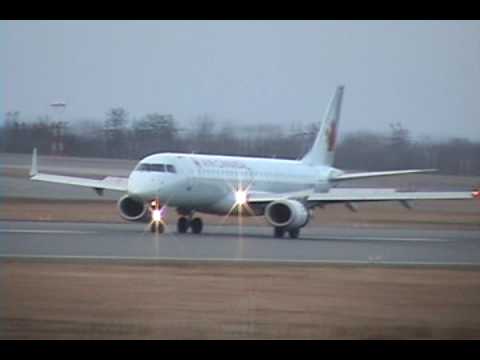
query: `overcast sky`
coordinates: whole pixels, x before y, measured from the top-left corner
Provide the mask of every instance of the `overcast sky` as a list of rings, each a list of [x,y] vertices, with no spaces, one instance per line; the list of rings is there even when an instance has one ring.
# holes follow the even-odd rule
[[[328,101],[338,83],[346,86],[340,130],[344,133],[357,130],[388,131],[388,123],[400,121],[416,135],[467,137],[474,140],[480,140],[480,21],[156,21],[14,21],[0,24],[2,51],[0,63],[3,82],[4,112],[17,110],[30,118],[52,113],[48,105],[54,100],[63,100],[68,104],[64,116],[69,122],[79,118],[95,118],[103,120],[109,108],[123,106],[133,118],[150,112],[169,113],[185,124],[206,112],[219,121],[237,123],[278,123],[286,126],[293,121],[305,124],[321,119]]]

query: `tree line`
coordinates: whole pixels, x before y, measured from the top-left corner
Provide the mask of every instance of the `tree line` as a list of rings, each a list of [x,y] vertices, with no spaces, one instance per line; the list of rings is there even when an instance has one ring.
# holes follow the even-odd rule
[[[312,143],[318,129],[315,123],[310,124],[304,129],[293,127],[288,132],[278,126],[269,124],[246,125],[217,122],[213,117],[206,115],[200,116],[188,126],[181,127],[172,115],[152,113],[137,119],[131,119],[125,109],[120,107],[109,110],[103,122],[88,120],[79,120],[72,124],[56,122],[46,117],[41,117],[33,122],[24,122],[19,112],[10,112],[5,115],[5,120],[0,129],[0,152],[30,153],[35,146],[43,154],[57,154],[69,156],[139,159],[155,152],[176,152],[271,157],[294,159],[302,157]],[[370,132],[361,132],[346,134],[337,146],[335,165],[340,168],[372,171],[411,168],[435,168],[445,174],[468,175],[480,175],[480,143],[461,138],[434,141],[430,139],[412,140],[410,132],[399,123],[390,125],[389,133],[382,134]]]

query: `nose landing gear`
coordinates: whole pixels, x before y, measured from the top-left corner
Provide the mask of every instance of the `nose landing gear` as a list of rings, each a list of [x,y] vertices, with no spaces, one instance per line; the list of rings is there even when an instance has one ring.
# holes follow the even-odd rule
[[[165,224],[163,220],[163,216],[164,206],[163,208],[158,200],[152,200],[150,204],[151,220],[150,227],[150,231],[153,233],[157,233],[159,234],[164,232],[165,230]]]
[[[164,224],[162,222],[158,221],[153,221],[150,225],[150,229],[152,233],[159,233],[159,234],[164,232],[165,228]]]

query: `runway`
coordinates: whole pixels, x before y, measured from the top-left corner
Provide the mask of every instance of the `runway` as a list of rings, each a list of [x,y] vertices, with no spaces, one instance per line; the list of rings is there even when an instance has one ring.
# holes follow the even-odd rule
[[[166,233],[160,235],[152,234],[144,224],[111,224],[89,223],[0,221],[0,257],[30,257],[85,260],[92,259],[109,261],[126,260],[145,262],[152,261],[233,261],[312,263],[366,263],[415,265],[419,264],[458,265],[480,265],[480,230],[433,230],[350,227],[307,227],[302,230],[301,239],[276,239],[272,237],[272,228],[265,226],[225,226],[206,225],[201,235],[188,234],[176,234],[174,226],[168,225]]]

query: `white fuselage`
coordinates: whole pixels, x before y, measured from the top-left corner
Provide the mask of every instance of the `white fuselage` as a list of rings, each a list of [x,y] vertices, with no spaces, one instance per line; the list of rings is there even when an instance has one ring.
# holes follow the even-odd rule
[[[331,185],[328,179],[333,173],[339,173],[337,169],[324,166],[311,166],[295,160],[206,155],[174,153],[163,153],[152,155],[142,159],[134,170],[130,174],[128,182],[128,195],[147,201],[155,199],[168,206],[209,213],[224,214],[230,210],[235,202],[235,191],[248,189],[248,192],[256,192],[281,193],[305,190],[312,190],[316,192],[323,192],[328,191]]]

